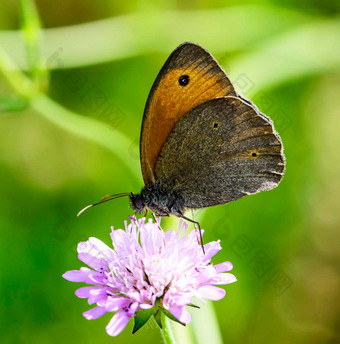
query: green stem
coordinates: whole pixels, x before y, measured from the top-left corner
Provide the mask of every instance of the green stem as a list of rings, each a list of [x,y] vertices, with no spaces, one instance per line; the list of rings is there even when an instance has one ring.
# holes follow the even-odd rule
[[[0,46],[0,71],[13,89],[19,94],[25,98],[30,99],[34,97],[38,92],[36,85],[19,70],[6,53]]]
[[[141,177],[140,172],[139,160],[129,158],[129,150],[136,145],[130,140],[130,138],[117,130],[112,130],[109,126],[94,119],[81,116],[70,111],[43,94],[39,94],[39,96],[34,97],[31,102],[31,107],[39,113],[46,119],[61,128],[75,135],[85,138],[91,142],[94,142],[114,153],[130,172],[133,182],[130,183],[135,187],[140,186],[140,181]]]
[[[163,340],[165,344],[176,344],[176,341],[173,334],[170,321],[163,313],[162,316],[162,324],[163,328],[161,331]]]
[[[223,340],[221,332],[219,326],[215,310],[211,301],[208,301],[205,305],[201,307],[201,309],[192,311],[192,319],[193,331],[195,335],[196,341],[197,344],[202,344],[206,343],[213,344],[223,344]]]

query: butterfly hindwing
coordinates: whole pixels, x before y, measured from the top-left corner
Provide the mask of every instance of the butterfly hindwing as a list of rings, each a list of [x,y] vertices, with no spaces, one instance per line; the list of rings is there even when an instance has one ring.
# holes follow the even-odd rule
[[[278,185],[282,178],[285,166],[281,139],[275,131],[271,121],[266,117],[256,111],[256,109],[238,97],[224,97],[207,101],[197,106],[182,117],[168,137],[162,149],[156,164],[155,175],[157,180],[168,189],[176,191],[184,200],[184,206],[190,208],[198,208],[221,204],[236,200],[246,195],[272,189]]]
[[[230,81],[224,72],[210,53],[200,46],[193,43],[184,43],[172,52],[159,73],[151,89],[146,105],[143,118],[140,145],[141,163],[144,182],[146,186],[155,182],[155,166],[160,152],[169,134],[183,115],[198,105],[210,99],[217,98],[229,95],[236,96],[236,93]]]

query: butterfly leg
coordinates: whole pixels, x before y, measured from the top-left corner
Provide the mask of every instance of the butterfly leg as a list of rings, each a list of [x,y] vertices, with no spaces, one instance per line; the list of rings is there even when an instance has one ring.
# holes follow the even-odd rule
[[[192,217],[193,222],[194,220],[194,227],[196,232],[199,231],[199,235],[198,242],[201,243],[203,252],[204,252],[203,242],[200,226],[198,222],[197,221],[198,225],[199,228],[197,228],[195,220],[194,211],[195,210],[191,209]]]
[[[169,217],[169,214],[165,213],[164,214],[160,214],[152,212],[153,217],[156,223],[158,223],[158,221],[156,217],[156,216],[161,217]],[[160,231],[161,229],[161,228],[159,224],[158,225]]]
[[[203,242],[202,234],[199,222],[196,221],[192,219],[188,218],[184,216],[181,216],[182,219],[183,217],[183,219],[188,221],[189,222],[193,223],[198,226],[199,234],[199,239],[202,249],[202,250],[205,255],[205,252]]]
[[[192,220],[195,221],[195,218],[193,209],[191,209],[192,216]],[[194,223],[194,227],[196,231],[198,228],[196,227],[196,223]]]

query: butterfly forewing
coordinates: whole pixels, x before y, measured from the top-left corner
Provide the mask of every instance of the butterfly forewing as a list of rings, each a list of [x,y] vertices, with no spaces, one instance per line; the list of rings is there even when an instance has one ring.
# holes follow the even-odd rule
[[[168,137],[157,160],[155,174],[157,180],[169,190],[175,190],[184,200],[184,205],[189,208],[198,208],[221,204],[236,200],[246,195],[272,189],[278,185],[282,178],[285,166],[281,140],[275,131],[270,120],[258,112],[246,102],[236,97],[225,97],[207,101],[197,106],[182,117]]]
[[[201,47],[193,43],[184,43],[173,51],[159,73],[150,92],[146,105],[144,113],[141,135],[140,148],[142,171],[145,184],[147,186],[155,182],[155,166],[160,152],[169,134],[183,115],[199,104],[210,99],[222,97],[228,95],[236,96],[235,91],[230,81],[224,72],[210,53]]]

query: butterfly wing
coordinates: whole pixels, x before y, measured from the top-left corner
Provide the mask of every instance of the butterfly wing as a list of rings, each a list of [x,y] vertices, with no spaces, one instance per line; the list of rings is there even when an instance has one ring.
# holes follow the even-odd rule
[[[222,97],[228,95],[237,95],[230,81],[224,72],[210,53],[200,46],[193,43],[188,42],[182,44],[174,50],[165,63],[158,75],[151,89],[145,108],[142,125],[140,145],[140,149],[142,172],[145,185],[148,186],[155,182],[155,175],[154,171],[156,162],[160,152],[168,136],[176,124],[184,114],[199,104],[210,99]]]
[[[246,195],[272,189],[278,185],[283,176],[285,164],[281,139],[275,131],[270,119],[256,111],[254,107],[237,97],[224,97],[207,101],[199,105],[183,116],[173,129],[162,149],[156,164],[155,172],[157,180],[168,189],[176,191],[184,200],[184,206],[190,208],[198,208],[227,203],[238,199]]]

